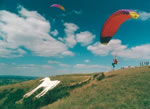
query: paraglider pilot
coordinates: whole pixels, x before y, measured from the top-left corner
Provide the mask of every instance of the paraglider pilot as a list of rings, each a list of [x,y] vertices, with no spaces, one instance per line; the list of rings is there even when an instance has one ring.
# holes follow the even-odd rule
[[[115,68],[115,64],[118,64],[118,61],[116,57],[115,56],[115,60],[114,58],[112,65],[114,69]]]

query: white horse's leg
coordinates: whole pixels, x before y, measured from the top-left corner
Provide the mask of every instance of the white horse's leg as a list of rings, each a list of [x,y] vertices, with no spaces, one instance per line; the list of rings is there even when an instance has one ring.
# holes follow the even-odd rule
[[[45,95],[48,91],[53,89],[59,82],[58,82],[52,86],[49,87],[49,86],[44,89],[41,93],[36,96],[36,98],[40,98],[40,97]]]
[[[41,96],[45,91],[45,88],[42,92],[37,95],[36,94],[36,98],[40,98]]]
[[[45,89],[44,92],[41,93],[40,97],[45,95],[49,90],[47,89]]]
[[[40,88],[43,86],[40,85],[31,91],[25,94],[24,97],[29,97],[30,96]]]

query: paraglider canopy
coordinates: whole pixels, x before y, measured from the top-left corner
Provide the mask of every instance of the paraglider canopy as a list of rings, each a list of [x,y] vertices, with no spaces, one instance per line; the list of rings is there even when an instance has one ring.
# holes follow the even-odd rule
[[[49,7],[55,7],[60,9],[64,11],[65,11],[65,8],[61,5],[57,4],[53,4]]]
[[[114,13],[110,16],[109,17],[104,24],[101,31],[100,40],[101,43],[107,45],[111,39],[118,30],[121,24],[127,20],[133,18],[133,19],[137,19],[139,16],[140,15],[136,12],[132,10],[125,9],[121,9],[123,10],[120,10]]]

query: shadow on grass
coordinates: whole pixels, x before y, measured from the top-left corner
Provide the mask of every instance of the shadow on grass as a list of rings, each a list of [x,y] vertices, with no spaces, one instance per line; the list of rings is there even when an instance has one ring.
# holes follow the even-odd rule
[[[104,73],[100,73],[93,75],[93,80],[99,80],[97,81],[104,79],[105,77]]]
[[[6,98],[3,103],[3,104],[0,105],[0,109],[16,109],[17,107],[15,103],[16,103],[16,101],[20,100],[22,97],[24,93],[24,90],[22,89],[17,89],[16,91],[12,92],[10,91],[12,90],[7,91],[3,91],[4,96],[2,97],[6,97]]]

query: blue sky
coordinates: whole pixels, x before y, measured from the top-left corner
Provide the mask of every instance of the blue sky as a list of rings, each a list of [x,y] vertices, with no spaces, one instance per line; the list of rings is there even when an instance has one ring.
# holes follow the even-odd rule
[[[104,71],[108,71],[112,69],[111,63],[112,63],[114,53],[118,57],[119,63],[116,68],[117,69],[123,66],[127,66],[129,65],[134,66],[138,66],[140,61],[150,60],[150,33],[149,29],[150,21],[150,10],[149,6],[150,2],[149,0],[131,0],[122,1],[118,0],[109,0],[109,2],[105,0],[47,0],[0,0],[0,75],[14,75],[37,76],[45,76],[61,74],[82,73],[88,73]],[[99,43],[99,37],[101,29],[104,23],[109,16],[114,12],[121,9],[129,9],[136,10],[140,14],[140,18],[136,20],[131,19],[122,24],[122,25],[109,44],[105,46]],[[65,12],[59,9],[49,7],[53,4],[60,4],[64,6],[66,10]]]

